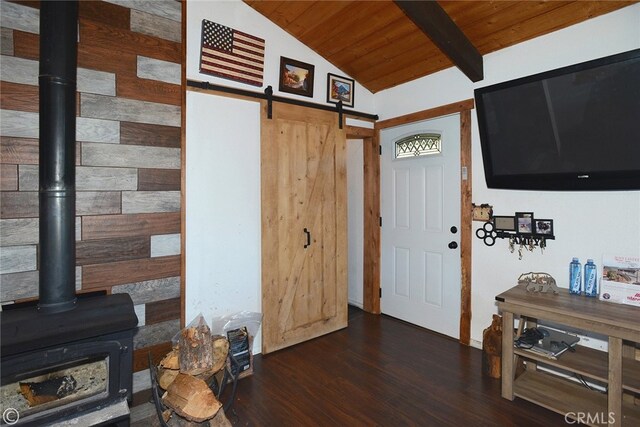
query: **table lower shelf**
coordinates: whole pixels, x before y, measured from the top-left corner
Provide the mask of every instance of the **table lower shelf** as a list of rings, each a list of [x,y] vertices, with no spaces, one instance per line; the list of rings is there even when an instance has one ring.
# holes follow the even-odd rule
[[[582,386],[559,377],[537,371],[526,371],[515,380],[513,387],[514,395],[558,413],[575,419],[582,414],[582,423],[594,426],[607,425],[608,418],[607,395],[596,391],[590,390]],[[622,426],[640,426],[640,406],[627,402],[623,402],[623,413]]]

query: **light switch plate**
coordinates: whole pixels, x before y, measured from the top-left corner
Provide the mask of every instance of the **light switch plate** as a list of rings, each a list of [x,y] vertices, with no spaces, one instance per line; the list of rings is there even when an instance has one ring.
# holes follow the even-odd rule
[[[472,219],[476,221],[490,221],[492,217],[493,213],[493,207],[488,204],[482,204],[480,205],[472,204],[473,208],[473,214]]]

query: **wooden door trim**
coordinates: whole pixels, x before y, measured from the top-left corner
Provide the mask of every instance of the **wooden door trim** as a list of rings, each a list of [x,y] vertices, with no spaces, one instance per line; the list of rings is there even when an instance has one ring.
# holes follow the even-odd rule
[[[381,121],[375,123],[375,158],[368,157],[365,150],[365,180],[364,184],[365,200],[365,217],[370,206],[366,204],[367,194],[374,195],[378,200],[377,206],[378,218],[380,209],[380,159],[378,153],[380,130],[397,126],[435,118],[451,114],[460,114],[460,164],[462,172],[466,169],[466,179],[461,179],[461,222],[460,226],[461,270],[461,297],[459,335],[459,343],[466,345],[470,345],[471,313],[471,274],[472,212],[471,139],[471,109],[475,108],[473,98],[462,101],[404,115]],[[377,226],[377,253],[367,247],[369,243],[365,244],[365,268],[368,264],[374,278],[367,281],[366,269],[365,274],[364,307],[366,311],[380,314],[380,230]],[[367,168],[370,170],[377,169],[377,176],[366,174]],[[377,262],[368,261],[367,256],[376,257]],[[366,218],[365,219],[365,236],[369,237],[367,233]]]

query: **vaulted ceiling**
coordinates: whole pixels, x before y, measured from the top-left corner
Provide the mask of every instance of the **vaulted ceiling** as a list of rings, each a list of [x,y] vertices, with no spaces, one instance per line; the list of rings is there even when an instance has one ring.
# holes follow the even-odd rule
[[[278,1],[244,0],[247,4],[305,44],[374,93],[456,65],[474,81],[483,79],[477,72],[478,59],[482,65],[480,56],[560,29],[632,4],[637,1],[438,1],[425,5],[421,2],[389,1]]]

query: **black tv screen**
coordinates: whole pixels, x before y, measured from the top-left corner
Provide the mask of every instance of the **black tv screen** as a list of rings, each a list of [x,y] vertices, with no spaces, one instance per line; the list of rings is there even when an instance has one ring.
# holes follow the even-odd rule
[[[486,180],[488,188],[546,190],[640,190],[640,49],[627,52],[474,90]]]

